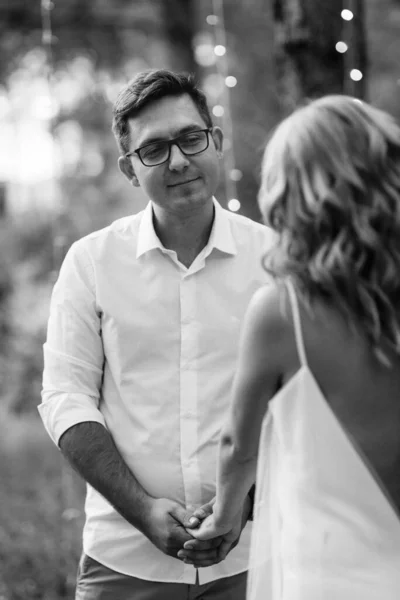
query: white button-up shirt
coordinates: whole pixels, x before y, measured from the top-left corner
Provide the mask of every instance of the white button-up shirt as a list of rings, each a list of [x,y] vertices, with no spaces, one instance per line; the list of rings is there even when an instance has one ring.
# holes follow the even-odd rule
[[[193,509],[212,499],[215,494],[216,461],[220,430],[226,416],[237,355],[240,324],[251,296],[268,279],[260,261],[271,240],[271,230],[246,218],[226,211],[214,199],[215,217],[208,243],[188,269],[179,262],[176,253],[163,247],[153,227],[151,202],[142,213],[121,219],[104,229],[89,235],[72,245],[64,261],[52,297],[47,341],[44,347],[45,364],[42,399],[39,411],[47,430],[56,444],[67,429],[80,422],[93,421],[103,424],[109,431],[123,459],[145,490],[154,497],[169,498]],[[83,549],[90,556],[115,571],[153,581],[195,583],[196,572],[193,567],[163,553],[121,516],[98,492],[87,485],[86,516],[83,537]],[[248,568],[248,554],[251,523],[244,528],[239,544],[222,563],[199,570],[199,582],[203,583],[242,572]]]

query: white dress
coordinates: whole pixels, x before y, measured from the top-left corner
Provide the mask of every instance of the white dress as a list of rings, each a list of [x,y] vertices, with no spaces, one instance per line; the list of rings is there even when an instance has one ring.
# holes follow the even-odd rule
[[[302,367],[272,399],[263,423],[260,440],[254,520],[247,600],[400,600],[400,517],[373,471],[346,433],[325,399],[307,363],[302,334],[297,300],[293,287],[288,285],[295,327],[296,342]]]

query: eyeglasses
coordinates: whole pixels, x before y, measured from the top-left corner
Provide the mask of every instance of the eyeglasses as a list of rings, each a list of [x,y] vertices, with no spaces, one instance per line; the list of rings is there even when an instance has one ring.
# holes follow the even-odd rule
[[[213,130],[211,128],[200,130],[194,130],[170,140],[164,140],[147,144],[125,155],[127,158],[133,154],[137,154],[143,165],[149,167],[156,166],[168,161],[170,157],[172,145],[177,145],[180,151],[187,156],[191,156],[199,154],[205,151],[209,145],[209,133]]]

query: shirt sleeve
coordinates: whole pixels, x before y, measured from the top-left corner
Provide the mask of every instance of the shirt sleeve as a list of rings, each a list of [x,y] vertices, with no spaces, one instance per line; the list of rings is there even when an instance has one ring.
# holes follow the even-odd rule
[[[100,390],[103,372],[104,355],[101,334],[101,313],[96,302],[94,269],[82,242],[77,242],[70,249],[65,258],[52,294],[46,342],[44,346],[44,364],[42,402],[38,408],[45,427],[52,439],[57,445],[62,434],[72,426],[80,422],[91,421],[99,422],[105,426],[105,420],[99,409]]]

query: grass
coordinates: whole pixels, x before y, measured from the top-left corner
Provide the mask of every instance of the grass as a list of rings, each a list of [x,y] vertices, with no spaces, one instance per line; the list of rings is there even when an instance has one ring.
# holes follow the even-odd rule
[[[53,600],[70,599],[74,597],[75,576],[81,548],[81,534],[83,523],[84,484],[70,468],[45,432],[39,417],[14,417],[4,411],[0,411],[2,435],[0,441],[0,600]]]

